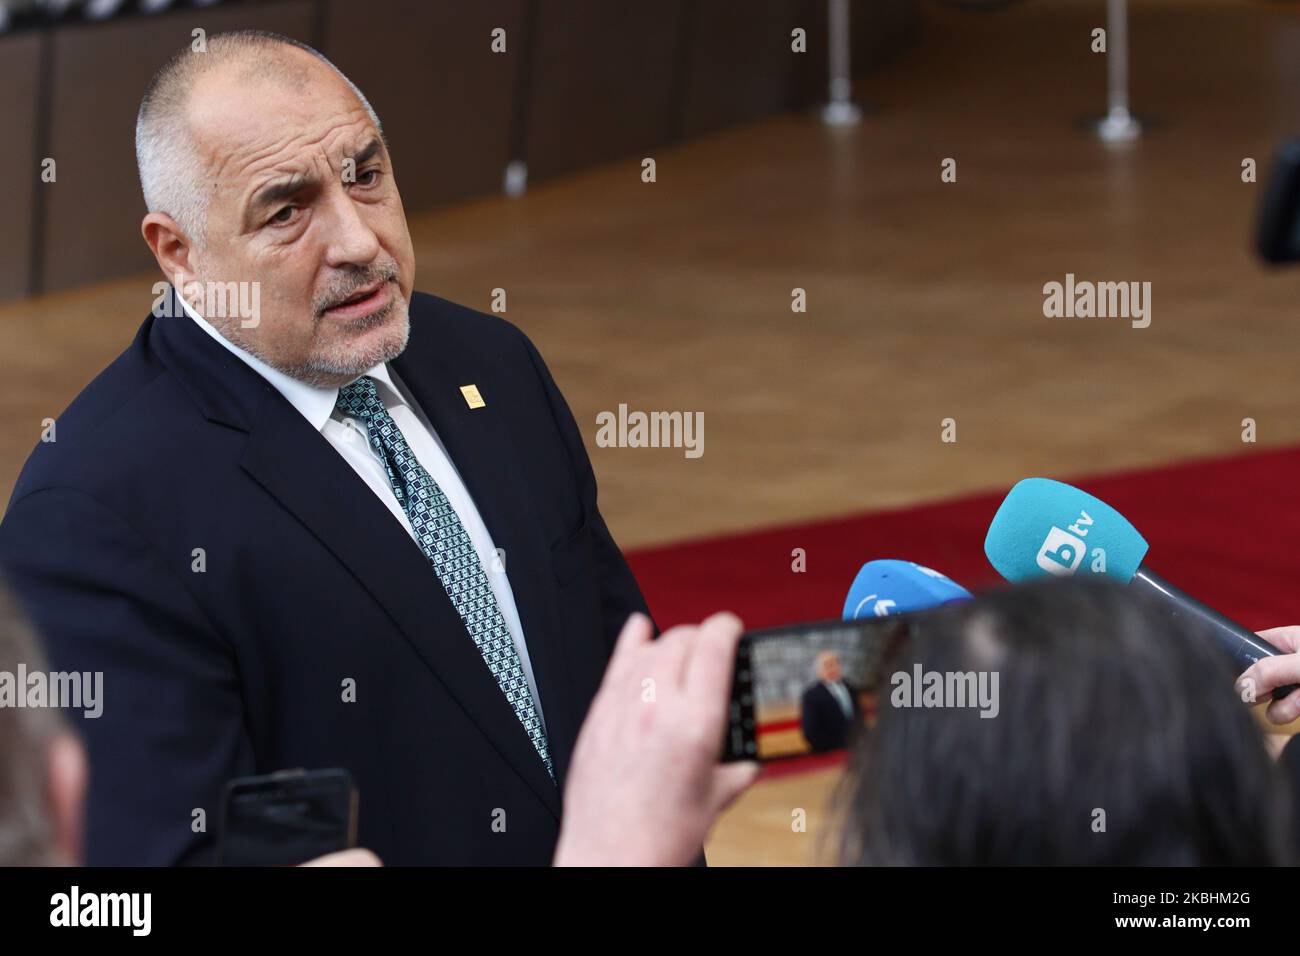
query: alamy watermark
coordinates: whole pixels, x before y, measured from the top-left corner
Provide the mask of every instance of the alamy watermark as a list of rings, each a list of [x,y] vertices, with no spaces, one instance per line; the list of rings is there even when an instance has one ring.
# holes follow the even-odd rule
[[[598,447],[620,447],[683,448],[686,459],[700,458],[704,452],[704,412],[658,411],[629,411],[626,403],[620,403],[617,412],[601,411],[596,416],[597,431],[596,442]]]
[[[915,663],[911,671],[898,671],[891,675],[890,682],[893,688],[889,699],[895,708],[978,708],[980,718],[995,718],[1000,711],[999,692],[999,675],[997,671],[980,671],[952,672],[924,671],[922,664]]]
[[[51,910],[49,920],[52,927],[117,927],[130,929],[134,936],[148,936],[151,931],[151,909],[152,895],[148,892],[82,892],[79,885],[73,884],[68,891],[54,894],[50,897]]]
[[[103,706],[102,690],[103,672],[56,672],[28,671],[26,664],[19,662],[16,672],[0,671],[0,708],[35,708],[82,709],[84,718],[93,719],[101,717]]]
[[[168,289],[173,286],[196,313],[208,320],[226,318],[239,319],[242,328],[254,328],[260,324],[260,281],[215,281],[183,283],[178,274],[172,283],[161,281],[154,284],[152,290],[155,297],[152,308],[152,315],[161,318],[177,317],[185,312],[179,305],[173,306],[173,298]]]
[[[1151,281],[1109,282],[1076,281],[1074,273],[1066,273],[1065,282],[1050,281],[1043,286],[1043,316],[1050,318],[1108,318],[1129,318],[1133,328],[1147,328],[1151,323]]]

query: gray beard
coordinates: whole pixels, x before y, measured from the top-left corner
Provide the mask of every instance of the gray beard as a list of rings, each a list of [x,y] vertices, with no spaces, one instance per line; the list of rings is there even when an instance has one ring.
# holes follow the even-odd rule
[[[302,365],[280,368],[285,374],[311,385],[322,386],[333,384],[338,378],[355,379],[377,365],[391,361],[399,356],[404,351],[409,340],[410,325],[409,314],[403,325],[401,340],[392,347],[376,350],[375,354],[366,356],[364,363],[357,363],[358,367],[338,365],[322,359],[312,359]],[[353,326],[354,331],[363,332],[388,320],[397,303],[393,302],[383,309],[366,317]]]
[[[315,387],[329,387],[342,378],[350,380],[358,377],[377,365],[394,360],[404,351],[409,340],[410,326],[409,314],[403,325],[401,340],[393,347],[376,350],[375,354],[363,356],[366,361],[344,366],[321,359],[312,359],[300,364],[287,364],[263,353],[252,342],[240,341],[241,337],[226,335],[234,344],[248,352],[269,366],[296,380]],[[393,301],[383,309],[361,319],[351,326],[355,332],[364,332],[388,320],[399,301]],[[223,334],[234,330],[221,330]]]

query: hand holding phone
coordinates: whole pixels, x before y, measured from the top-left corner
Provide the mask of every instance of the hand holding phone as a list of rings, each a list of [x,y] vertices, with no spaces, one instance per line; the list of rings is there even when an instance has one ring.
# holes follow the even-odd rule
[[[217,852],[217,864],[241,866],[292,866],[314,861],[355,847],[358,804],[358,794],[347,769],[298,770],[232,780],[226,787]]]
[[[581,729],[565,784],[564,818],[554,863],[558,865],[686,865],[696,858],[716,815],[753,781],[759,768],[753,764],[719,765],[717,745],[726,725],[728,692],[741,625],[732,614],[716,614],[698,626],[672,628],[654,641],[649,618],[633,614],[623,629],[601,685]]]

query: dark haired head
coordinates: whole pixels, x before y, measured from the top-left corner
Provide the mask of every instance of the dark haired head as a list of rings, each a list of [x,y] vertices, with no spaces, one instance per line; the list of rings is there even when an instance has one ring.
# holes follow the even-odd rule
[[[997,674],[997,716],[982,716],[979,707],[905,707],[893,684],[882,687],[877,725],[863,736],[840,795],[846,863],[920,865],[1253,865],[1286,862],[1288,839],[1280,788],[1257,725],[1234,690],[1232,666],[1207,638],[1113,583],[1069,579],[1041,582],[989,594],[932,616],[889,671],[912,676],[918,663],[923,672]]]

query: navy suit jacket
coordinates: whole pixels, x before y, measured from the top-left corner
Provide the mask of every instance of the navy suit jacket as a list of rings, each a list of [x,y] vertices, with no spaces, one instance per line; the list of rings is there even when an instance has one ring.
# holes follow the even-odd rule
[[[861,708],[858,697],[858,690],[847,681],[843,682],[849,696],[853,712],[853,718],[846,717],[839,701],[822,682],[818,681],[804,691],[801,698],[801,729],[813,752],[820,753],[847,747],[861,720]]]
[[[359,841],[389,864],[548,864],[557,839],[562,798],[417,544],[332,446],[274,388],[175,307],[174,318],[148,317],[131,345],[57,418],[55,441],[39,444],[22,471],[0,530],[0,563],[43,635],[52,670],[103,671],[103,714],[97,719],[72,716],[91,753],[86,856],[89,864],[169,864],[210,860],[224,784],[231,778],[289,768],[347,767],[360,791]],[[428,294],[412,296],[410,345],[392,365],[429,418],[470,492],[505,561],[540,694],[557,776],[562,782],[578,731],[623,621],[646,603],[597,506],[596,482],[575,421],[536,350],[517,327]],[[476,384],[486,406],[471,410],[459,388]]]

